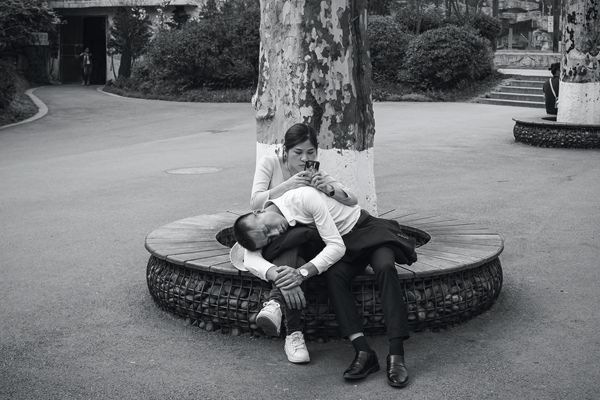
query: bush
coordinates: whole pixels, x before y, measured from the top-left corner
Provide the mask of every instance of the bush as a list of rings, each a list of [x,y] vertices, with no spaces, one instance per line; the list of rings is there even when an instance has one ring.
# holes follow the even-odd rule
[[[454,16],[449,18],[444,21],[448,24],[455,25],[461,27],[471,27],[481,36],[489,40],[494,47],[496,39],[502,30],[502,23],[498,18],[481,13],[477,14],[472,14],[459,17]]]
[[[146,61],[136,69],[132,77],[141,84],[141,90],[151,90],[155,85],[174,93],[197,88],[246,88],[254,85],[258,74],[259,34],[260,12],[257,0],[229,0],[217,8],[205,9],[200,19],[189,21],[177,30],[164,30],[159,32],[147,48]]]
[[[408,79],[416,85],[424,88],[439,89],[449,89],[455,87],[464,81],[479,80],[489,75],[492,71],[493,55],[487,40],[480,37],[471,29],[451,25],[425,32],[411,41],[407,50],[405,64],[405,71]]]
[[[16,93],[16,85],[17,77],[14,65],[9,62],[4,60],[0,60],[0,110],[4,110],[8,108],[13,99]]]
[[[397,75],[402,66],[408,44],[412,38],[410,34],[403,32],[402,28],[394,18],[390,16],[370,16],[368,26],[368,38],[369,40],[373,79],[376,81],[382,81],[386,80],[393,81],[397,80]]]
[[[408,8],[404,7],[399,9],[396,15],[396,20],[401,26],[403,31],[415,34],[419,34],[430,30],[439,28],[444,24],[443,13],[438,8],[432,7],[428,7],[420,11],[412,7]]]

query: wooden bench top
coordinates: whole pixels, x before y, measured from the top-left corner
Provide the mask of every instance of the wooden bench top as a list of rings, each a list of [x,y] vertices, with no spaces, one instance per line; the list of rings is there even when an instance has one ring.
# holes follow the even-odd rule
[[[418,261],[409,266],[397,265],[398,274],[404,279],[421,278],[477,267],[495,258],[503,251],[504,241],[500,235],[478,225],[438,216],[425,216],[417,213],[395,214],[388,213],[382,217],[389,219],[395,219],[403,226],[414,229],[430,236],[430,241],[417,248]],[[153,231],[146,237],[145,244],[147,250],[156,257],[174,264],[184,266],[202,271],[230,275],[250,275],[236,269],[231,263],[229,257],[230,248],[216,239],[218,233],[232,226],[237,216],[231,213],[221,213],[209,215],[200,215],[172,222]]]

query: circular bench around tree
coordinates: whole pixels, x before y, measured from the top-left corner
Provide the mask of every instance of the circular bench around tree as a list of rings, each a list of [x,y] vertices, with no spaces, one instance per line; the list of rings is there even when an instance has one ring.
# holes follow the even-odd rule
[[[514,118],[515,124],[513,132],[516,141],[540,147],[571,148],[600,148],[600,125],[567,123],[557,122],[555,116],[548,116],[544,117]]]
[[[270,289],[268,283],[235,268],[230,261],[229,252],[234,243],[232,228],[236,215],[229,213],[201,215],[173,222],[155,230],[146,237],[145,246],[151,254],[147,267],[147,284],[152,297],[161,308],[187,319],[191,323],[209,331],[219,329],[223,332],[235,335],[247,332],[260,335],[255,319]],[[410,328],[414,331],[430,328],[442,328],[470,318],[488,309],[498,296],[502,285],[502,270],[498,257],[503,249],[503,240],[500,235],[472,224],[434,216],[421,216],[414,213],[394,217],[384,216],[398,221],[406,234],[417,239],[418,261],[411,266],[397,265],[397,270],[402,282],[403,292],[398,294],[406,299]],[[329,303],[325,281],[320,275],[306,282],[305,336],[310,339],[324,339],[331,336],[339,336],[334,312]],[[385,333],[382,309],[372,271],[368,267],[366,273],[355,280],[353,291],[367,334]]]

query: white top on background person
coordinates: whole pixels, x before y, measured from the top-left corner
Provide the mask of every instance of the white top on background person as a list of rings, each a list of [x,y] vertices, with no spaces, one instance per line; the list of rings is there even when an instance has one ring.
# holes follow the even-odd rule
[[[262,157],[257,163],[252,187],[250,204],[252,210],[259,210],[263,209],[267,201],[280,197],[283,193],[296,188],[306,186],[312,186],[329,195],[339,202],[348,205],[357,205],[357,199],[347,188],[323,171],[318,171],[314,173],[304,170],[306,161],[315,161],[318,157],[318,147],[316,131],[308,125],[302,124],[295,124],[287,130],[282,148],[279,154]]]
[[[302,187],[313,187],[326,194],[334,200],[351,207],[358,203],[357,198],[347,188],[324,171],[311,172],[304,170],[306,161],[315,161],[318,157],[318,151],[317,132],[307,124],[296,123],[285,132],[283,146],[277,154],[262,157],[257,163],[252,187],[250,203],[252,210],[262,210],[268,201],[276,199],[291,190]],[[244,259],[249,258],[253,264],[274,266],[265,260],[260,253],[251,254],[246,250],[244,254]],[[268,281],[263,273],[254,275]],[[249,271],[254,274],[254,269],[250,268]]]

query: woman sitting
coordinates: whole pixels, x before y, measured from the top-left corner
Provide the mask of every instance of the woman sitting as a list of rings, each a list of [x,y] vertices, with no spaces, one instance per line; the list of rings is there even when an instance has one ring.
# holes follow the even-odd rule
[[[315,229],[309,228],[297,228],[292,235],[285,235],[260,252],[245,251],[244,264],[249,271],[261,279],[273,282],[273,288],[266,302],[257,317],[257,324],[267,335],[279,336],[283,313],[286,327],[285,351],[289,361],[293,363],[305,363],[311,361],[303,338],[302,313],[301,309],[290,307],[298,299],[292,299],[289,291],[280,289],[275,282],[280,272],[287,267],[298,268],[322,249],[323,244]],[[309,125],[297,123],[286,131],[282,148],[276,154],[264,157],[258,161],[253,182],[251,198],[251,209],[258,211],[263,210],[270,200],[278,198],[290,190],[306,186],[312,186],[341,203],[350,206],[357,205],[357,198],[345,187],[323,171],[305,170],[306,161],[316,161],[318,154],[317,132]],[[269,268],[255,268],[266,264]]]

